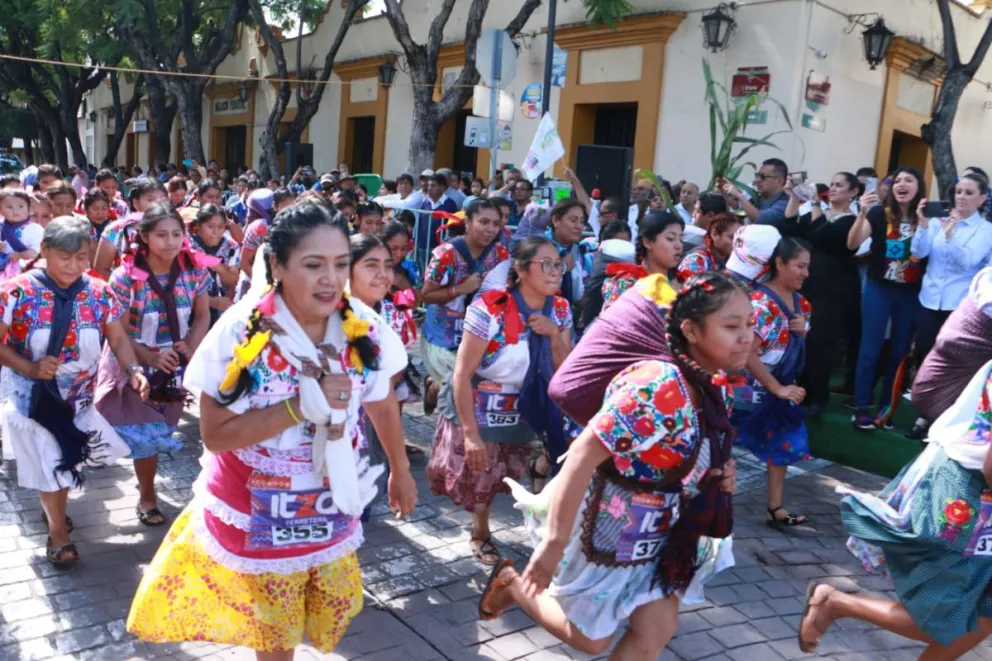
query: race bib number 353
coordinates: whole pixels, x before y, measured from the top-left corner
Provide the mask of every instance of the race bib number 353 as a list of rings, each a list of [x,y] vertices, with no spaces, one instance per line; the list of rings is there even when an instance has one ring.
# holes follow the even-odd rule
[[[473,392],[476,417],[476,424],[480,427],[492,428],[501,427],[516,427],[520,422],[520,415],[517,408],[519,395],[514,392],[504,392],[504,387],[500,384],[489,382],[483,382],[478,385]]]

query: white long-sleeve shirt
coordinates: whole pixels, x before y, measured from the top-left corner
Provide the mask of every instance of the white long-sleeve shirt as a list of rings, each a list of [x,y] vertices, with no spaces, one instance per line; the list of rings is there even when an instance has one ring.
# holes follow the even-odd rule
[[[957,223],[948,239],[944,228],[949,219],[931,218],[925,231],[918,229],[911,242],[911,254],[918,259],[928,259],[919,297],[922,306],[931,310],[954,310],[964,298],[973,279],[980,269],[985,266],[992,252],[992,224],[977,213]]]

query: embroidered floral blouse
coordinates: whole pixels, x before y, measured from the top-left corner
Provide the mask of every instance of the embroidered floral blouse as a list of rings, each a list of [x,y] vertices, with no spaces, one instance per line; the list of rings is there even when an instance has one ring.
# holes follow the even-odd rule
[[[314,426],[307,422],[291,427],[259,444],[210,455],[208,464],[194,488],[205,510],[194,522],[197,538],[215,560],[236,571],[290,573],[325,564],[358,547],[362,540],[362,529],[357,519],[351,520],[342,536],[337,536],[320,550],[304,555],[298,552],[253,553],[243,548],[245,533],[250,530],[251,497],[247,482],[252,473],[311,481],[315,475],[311,452]],[[357,462],[360,437],[360,408],[362,403],[380,401],[391,393],[390,375],[403,371],[407,358],[399,338],[371,309],[352,298],[352,306],[358,318],[371,322],[369,335],[378,348],[379,370],[360,369],[350,360],[339,314],[331,317],[331,360],[337,360],[352,382],[351,399],[348,405],[344,438],[351,438]],[[195,394],[206,394],[219,401],[221,383],[234,351],[247,337],[247,308],[243,305],[222,316],[198,349],[187,368],[183,386]],[[255,410],[278,406],[299,393],[299,373],[283,356],[274,342],[269,342],[247,369],[253,382],[247,393],[226,408],[239,415]]]
[[[637,279],[629,274],[621,274],[604,280],[602,287],[602,292],[603,304],[600,312],[605,311],[619,298],[636,284]]]
[[[108,283],[111,290],[121,305],[126,306],[127,310],[125,327],[131,337],[150,347],[170,345],[179,338],[171,338],[164,303],[145,281],[135,280],[122,265],[114,270]],[[181,334],[185,336],[189,329],[189,322],[196,297],[207,293],[212,282],[210,275],[205,270],[195,269],[184,269],[177,280],[174,292]],[[168,286],[169,276],[165,274],[157,277],[163,288]]]
[[[84,289],[76,296],[72,317],[64,345],[59,356],[60,362],[56,379],[64,398],[71,403],[83,397],[92,397],[106,325],[120,319],[123,309],[111,292],[107,283],[93,278],[89,287]],[[54,307],[54,294],[46,288],[36,286],[35,282],[26,272],[0,284],[0,318],[9,329],[7,345],[20,355],[34,362],[46,356]],[[31,389],[25,387],[26,378],[6,367],[3,371],[5,383],[9,384],[8,376],[15,381],[24,381],[14,389],[13,396],[29,395]]]
[[[677,268],[676,276],[679,281],[686,282],[689,278],[706,272],[719,270],[723,267],[714,257],[708,249],[704,249],[694,250],[685,256]]]
[[[617,471],[624,477],[648,483],[659,483],[669,471],[691,458],[700,440],[700,425],[684,379],[676,367],[661,361],[641,361],[627,368],[614,378],[607,390],[603,406],[589,423],[597,437],[610,452]],[[705,444],[700,451],[689,481],[693,486],[699,475],[709,467],[709,447]],[[730,394],[724,389],[725,402],[730,405]]]
[[[256,250],[261,247],[268,234],[268,223],[262,219],[256,219],[249,224],[245,230],[244,236],[243,247]]]
[[[774,300],[763,291],[755,290],[750,293],[752,309],[755,323],[754,332],[760,337],[759,356],[763,364],[770,366],[775,366],[781,361],[789,342],[789,323],[787,315]],[[804,315],[807,319],[806,327],[808,332],[810,325],[809,318],[813,308],[805,297],[800,296],[798,314]]]
[[[522,314],[518,313],[523,327],[516,345],[508,345],[505,330],[506,308],[503,304],[491,309],[482,298],[477,298],[469,307],[466,313],[464,328],[466,332],[488,342],[486,349],[477,372],[483,378],[517,386],[521,385],[529,364],[529,354],[528,343],[531,333]],[[555,296],[553,300],[551,318],[561,332],[570,332],[573,325],[571,309],[567,301],[563,297]],[[509,354],[518,352],[527,357],[521,371],[517,355],[505,361]]]

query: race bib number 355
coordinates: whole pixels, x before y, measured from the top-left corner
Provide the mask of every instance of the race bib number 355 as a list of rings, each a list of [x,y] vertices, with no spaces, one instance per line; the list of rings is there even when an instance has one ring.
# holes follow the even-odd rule
[[[251,495],[251,517],[247,548],[251,550],[302,548],[315,545],[323,546],[345,537],[357,526],[357,520],[340,513],[334,505],[330,488],[315,479],[281,477],[253,474],[248,483]]]

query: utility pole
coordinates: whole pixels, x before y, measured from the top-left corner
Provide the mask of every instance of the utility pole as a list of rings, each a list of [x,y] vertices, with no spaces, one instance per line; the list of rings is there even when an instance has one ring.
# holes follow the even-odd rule
[[[549,0],[548,7],[548,22],[544,77],[542,95],[542,116],[549,112],[551,91],[553,64],[555,44],[554,43],[555,38],[556,18],[557,0]],[[543,173],[538,177],[537,184],[538,187],[543,187],[545,180]]]

